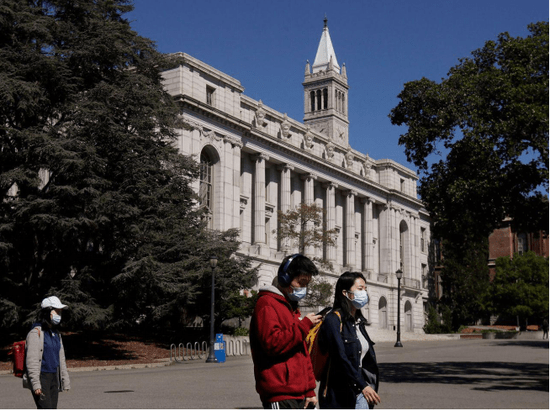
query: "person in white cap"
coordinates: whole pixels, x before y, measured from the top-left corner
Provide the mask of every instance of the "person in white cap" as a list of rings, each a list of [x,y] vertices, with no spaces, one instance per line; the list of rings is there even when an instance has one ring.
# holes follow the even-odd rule
[[[58,393],[70,389],[70,382],[61,335],[57,332],[56,327],[61,321],[62,311],[68,307],[55,296],[51,296],[44,299],[41,304],[41,308],[38,317],[26,339],[26,372],[23,377],[23,386],[30,389],[37,408],[57,408],[58,398]]]

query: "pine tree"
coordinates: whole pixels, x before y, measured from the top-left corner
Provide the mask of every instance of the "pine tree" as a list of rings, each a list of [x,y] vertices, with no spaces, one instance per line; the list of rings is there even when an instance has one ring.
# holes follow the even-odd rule
[[[134,32],[123,15],[133,8],[128,0],[73,0],[30,1],[6,0],[0,4],[0,269],[0,315],[3,327],[10,327],[27,320],[38,302],[47,295],[56,294],[70,305],[70,322],[81,327],[93,329],[135,324],[138,319],[150,324],[184,320],[186,312],[196,311],[193,304],[203,294],[201,279],[210,275],[207,258],[215,253],[240,281],[233,281],[228,287],[246,287],[253,280],[248,261],[228,258],[238,247],[235,233],[211,233],[206,230],[190,183],[199,176],[195,160],[179,155],[173,144],[178,116],[177,106],[162,87],[162,69],[170,66],[170,59],[156,51],[154,43]]]

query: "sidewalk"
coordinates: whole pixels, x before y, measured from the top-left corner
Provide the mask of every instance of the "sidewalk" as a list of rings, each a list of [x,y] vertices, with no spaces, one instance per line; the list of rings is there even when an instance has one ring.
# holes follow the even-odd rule
[[[163,358],[150,363],[140,364],[122,364],[101,366],[71,367],[68,368],[69,372],[109,371],[118,370],[122,370],[143,369],[165,367],[178,364],[175,362],[171,362],[169,358]],[[403,344],[407,342],[422,342],[449,341],[461,339],[462,334],[426,334],[403,332],[400,339]],[[368,329],[369,335],[375,343],[395,343],[397,336],[395,331],[375,329]],[[542,341],[542,331],[531,331],[519,333],[514,339],[521,340],[538,340]],[[12,375],[12,370],[0,370],[0,375]],[[183,363],[199,363],[204,362],[204,359],[192,360],[186,361]],[[477,334],[473,336],[482,339],[482,334]]]
[[[548,395],[548,341],[502,340],[463,340],[449,339],[440,341],[403,341],[403,348],[394,348],[394,342],[377,342],[375,346],[381,374],[380,393],[383,402],[376,408],[385,409],[421,408],[426,409],[476,408],[480,409],[531,408],[549,408]],[[149,368],[135,368],[98,371],[71,372],[71,392],[60,394],[59,408],[128,409],[142,408],[245,409],[262,408],[255,387],[251,356],[229,357],[225,363],[209,364],[202,360],[194,360],[169,366],[154,364]],[[0,378],[0,408],[33,408],[34,404],[28,391],[22,389],[21,379],[3,374]]]

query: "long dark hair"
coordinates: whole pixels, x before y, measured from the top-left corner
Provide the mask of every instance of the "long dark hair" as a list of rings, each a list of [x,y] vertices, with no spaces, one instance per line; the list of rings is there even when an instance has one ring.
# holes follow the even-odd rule
[[[351,313],[353,307],[351,302],[343,293],[343,291],[349,291],[359,277],[366,282],[365,278],[361,272],[353,272],[347,271],[341,275],[337,281],[335,289],[335,297],[333,307],[334,310],[340,311],[343,321],[355,320]],[[355,313],[355,318],[358,318],[362,317],[361,310],[357,309]]]
[[[37,322],[42,324],[41,325],[42,329],[46,330],[54,328],[53,327],[53,325],[51,321],[51,311],[54,309],[51,307],[45,307],[47,308],[42,308],[38,313],[37,318]]]

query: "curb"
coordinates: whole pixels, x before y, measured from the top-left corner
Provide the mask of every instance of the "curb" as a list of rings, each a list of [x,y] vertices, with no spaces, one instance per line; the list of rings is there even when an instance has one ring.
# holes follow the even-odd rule
[[[166,367],[175,364],[168,359],[163,359],[156,363],[136,364],[126,364],[107,366],[100,366],[78,367],[72,367],[68,368],[68,372],[104,371],[109,370],[123,370],[136,369],[153,368]],[[10,375],[13,373],[12,370],[0,370],[0,375]]]
[[[168,359],[166,360],[160,360],[156,363],[136,364],[125,364],[109,366],[100,366],[80,367],[76,367],[68,368],[68,372],[78,372],[95,371],[118,370],[140,369],[149,368],[155,368],[171,366],[173,363]]]

